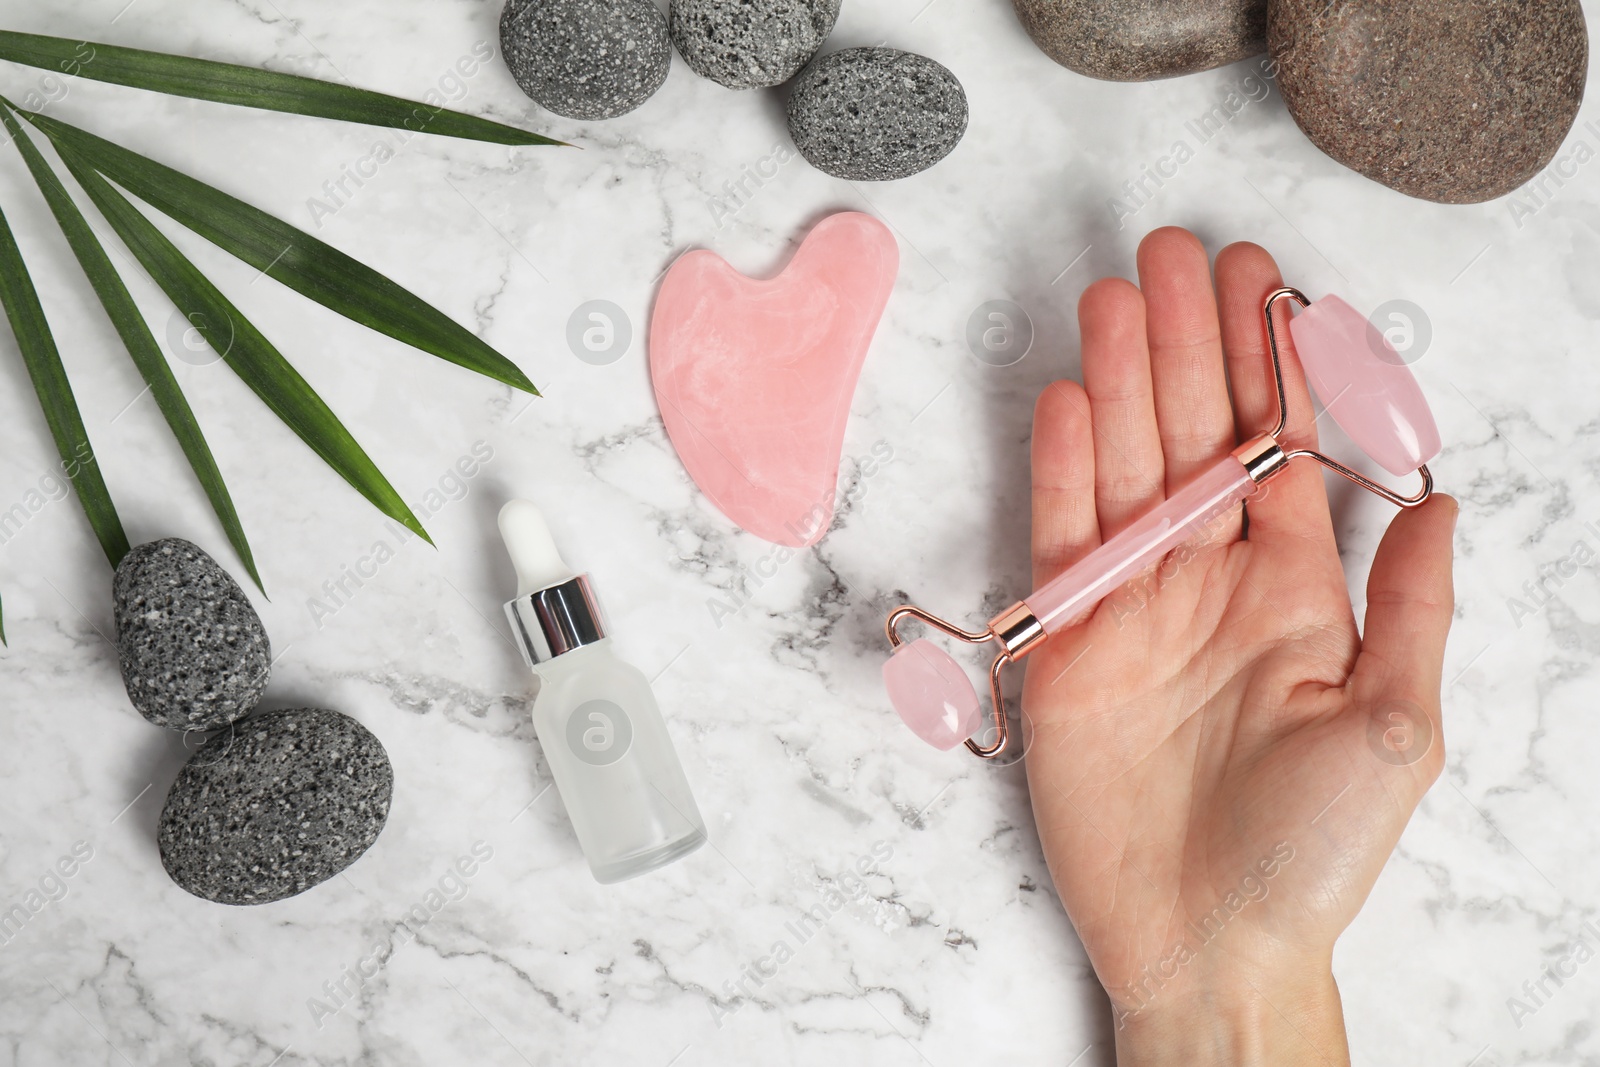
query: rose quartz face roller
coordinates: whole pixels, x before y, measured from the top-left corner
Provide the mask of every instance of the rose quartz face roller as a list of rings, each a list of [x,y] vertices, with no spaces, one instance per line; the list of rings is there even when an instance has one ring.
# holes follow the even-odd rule
[[[1428,405],[1408,367],[1386,338],[1350,305],[1333,295],[1312,303],[1296,289],[1284,287],[1267,296],[1263,309],[1276,386],[1278,415],[1274,429],[1238,447],[1112,539],[1036,591],[992,618],[984,631],[965,631],[919,608],[905,605],[890,613],[885,627],[893,652],[882,670],[890,699],[907,726],[933,746],[947,750],[962,742],[979,757],[995,758],[1006,745],[1008,732],[1001,686],[1001,669],[1026,655],[1058,631],[1085,618],[1100,601],[1202,531],[1209,523],[1246,499],[1295,458],[1308,457],[1401,507],[1415,507],[1427,500],[1434,486],[1426,463],[1437,455],[1442,445]],[[1272,316],[1274,304],[1287,298],[1306,308],[1289,326],[1310,386],[1339,425],[1375,462],[1394,475],[1421,474],[1423,486],[1414,496],[1403,496],[1311,449],[1286,452],[1278,442],[1287,422],[1284,384]],[[899,624],[913,618],[955,639],[974,644],[996,642],[999,649],[989,669],[996,738],[987,748],[971,739],[984,724],[978,694],[962,667],[940,646],[926,638],[905,642],[898,633]]]

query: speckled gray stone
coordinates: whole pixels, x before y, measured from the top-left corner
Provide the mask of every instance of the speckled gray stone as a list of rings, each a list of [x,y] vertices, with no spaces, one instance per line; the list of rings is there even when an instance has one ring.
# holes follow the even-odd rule
[[[243,719],[209,739],[184,765],[170,789],[158,825],[158,842],[163,865],[176,884],[198,897],[224,904],[244,905],[270,903],[305,891],[343,871],[373,844],[385,824],[392,796],[393,774],[386,752],[375,736],[349,716],[320,708],[272,711]]]
[[[841,0],[672,0],[669,18],[670,35],[681,56],[696,73],[731,89],[770,88],[790,80],[810,61],[832,31],[840,10]]]
[[[1259,54],[1266,48],[1267,0],[1012,0],[1021,23],[1039,47],[1055,61],[1085,76],[1112,81],[1148,81],[1207,70]]]
[[[927,57],[890,48],[854,48],[821,56],[796,79],[788,106],[788,122],[792,138],[802,155],[821,171],[842,179],[877,181],[899,179],[924,171],[948,155],[962,139],[968,120],[968,104],[962,85],[949,70]]]
[[[151,723],[175,730],[210,729],[224,726],[253,709],[267,685],[271,663],[270,642],[260,619],[239,585],[204,551],[185,540],[172,538],[145,543],[131,550],[118,566],[113,583],[114,617],[123,682],[132,705]]]
[[[1573,124],[1583,96],[1589,42],[1579,0],[1505,0],[1465,3],[1455,0],[1341,0],[1271,0],[1269,41],[1283,98],[1296,121],[1315,145],[1340,163],[1407,195],[1447,203],[1474,203],[1505,195],[1533,177],[1549,163]]]
[[[664,15],[648,0],[512,0],[503,11],[500,26],[503,56],[518,85],[534,101],[558,115],[579,120],[600,120],[620,116],[640,106],[660,88],[669,73],[672,51]]]

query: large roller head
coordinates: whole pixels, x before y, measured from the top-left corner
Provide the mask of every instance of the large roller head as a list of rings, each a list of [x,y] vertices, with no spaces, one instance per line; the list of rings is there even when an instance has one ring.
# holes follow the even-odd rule
[[[1423,393],[1410,370],[1388,339],[1360,313],[1336,295],[1317,299],[1293,320],[1290,327],[1296,350],[1311,387],[1338,424],[1365,453],[1390,473],[1399,476],[1411,473],[1435,457],[1441,449],[1441,439]]]

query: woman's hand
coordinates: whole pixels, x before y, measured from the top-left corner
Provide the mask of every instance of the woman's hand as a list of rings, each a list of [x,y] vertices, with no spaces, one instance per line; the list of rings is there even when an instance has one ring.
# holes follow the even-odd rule
[[[1028,774],[1036,820],[1054,882],[1114,1007],[1120,1063],[1346,1063],[1348,1056],[1331,961],[1333,942],[1358,912],[1420,798],[1444,765],[1439,711],[1442,656],[1453,609],[1451,562],[1456,503],[1443,495],[1395,516],[1371,567],[1364,632],[1358,632],[1333,534],[1321,467],[1298,459],[1248,502],[1248,540],[1236,513],[1029,656],[1023,702]],[[1217,256],[1215,289],[1204,247],[1187,231],[1163,228],[1146,237],[1138,253],[1139,286],[1114,278],[1092,284],[1079,305],[1084,381],[1053,383],[1038,400],[1033,441],[1033,556],[1037,584],[1061,572],[1240,442],[1272,428],[1277,406],[1261,311],[1264,297],[1283,283],[1271,257],[1257,245],[1235,244]],[[1285,449],[1315,447],[1314,411],[1288,338],[1288,304],[1276,307],[1289,411]]]

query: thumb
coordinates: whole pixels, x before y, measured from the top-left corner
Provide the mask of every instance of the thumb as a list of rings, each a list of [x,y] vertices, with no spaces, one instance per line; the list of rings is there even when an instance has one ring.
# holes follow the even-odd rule
[[[1360,704],[1392,699],[1410,701],[1436,718],[1439,703],[1445,645],[1454,610],[1452,571],[1454,529],[1460,506],[1454,499],[1441,493],[1417,508],[1402,510],[1391,523],[1377,551],[1368,581],[1367,610],[1361,651],[1353,675],[1353,694]]]

